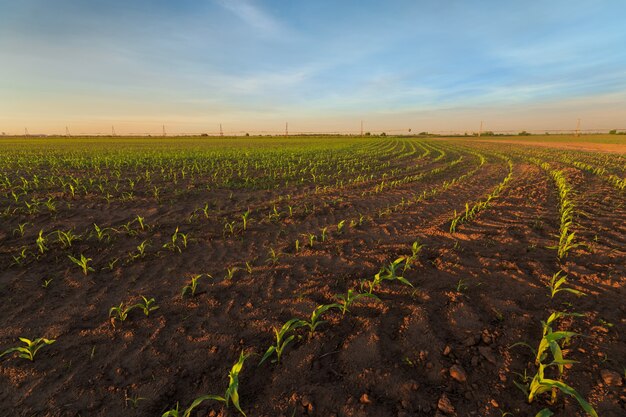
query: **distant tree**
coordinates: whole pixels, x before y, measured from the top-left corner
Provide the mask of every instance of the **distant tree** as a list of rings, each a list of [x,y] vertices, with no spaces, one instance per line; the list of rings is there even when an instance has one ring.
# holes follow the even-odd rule
[[[386,134],[387,133],[383,132],[379,135],[382,136],[386,136]]]
[[[518,135],[521,136],[530,136],[531,134],[524,130],[524,131],[519,132]]]
[[[245,136],[250,136],[249,133],[246,133]]]
[[[202,132],[201,136],[205,137],[209,135],[207,133],[203,133]]]
[[[481,133],[482,136],[495,136],[494,132],[492,131],[486,131]]]
[[[609,134],[615,135],[613,134],[617,134],[617,130],[615,129],[611,130],[610,129]]]
[[[365,132],[364,136],[365,134],[365,136],[369,136],[372,134],[369,132]]]
[[[428,135],[428,132],[424,131],[422,132],[420,132],[419,135],[426,136]]]

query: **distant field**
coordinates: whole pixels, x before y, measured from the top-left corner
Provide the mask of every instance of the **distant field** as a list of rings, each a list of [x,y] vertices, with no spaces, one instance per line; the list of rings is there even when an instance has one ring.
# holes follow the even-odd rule
[[[566,382],[602,416],[623,415],[622,388],[605,381],[622,381],[625,364],[626,192],[625,136],[599,135],[578,137],[553,135],[475,138],[319,137],[116,137],[0,138],[0,317],[0,353],[22,344],[17,337],[54,339],[38,351],[32,363],[11,351],[0,359],[0,411],[7,415],[160,416],[180,404],[181,414],[196,398],[209,394],[223,395],[234,365],[243,351],[247,355],[238,378],[241,410],[249,416],[368,416],[467,415],[500,417],[506,412],[529,417],[548,406],[560,416],[585,416],[575,398],[560,392],[552,406],[549,392],[539,393],[530,404],[523,390],[544,366],[561,359],[574,361],[561,370],[555,363],[545,369],[545,377]],[[206,400],[189,415],[239,416],[234,406]],[[557,149],[577,143],[611,148]]]

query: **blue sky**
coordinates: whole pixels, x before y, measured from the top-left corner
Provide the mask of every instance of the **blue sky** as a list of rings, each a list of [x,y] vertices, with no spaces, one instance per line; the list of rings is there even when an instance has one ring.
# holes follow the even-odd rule
[[[283,129],[287,120],[292,131],[357,131],[363,119],[367,130],[475,130],[482,119],[489,129],[572,129],[579,117],[586,128],[626,128],[626,4],[623,0],[589,1],[530,0],[521,2],[454,0],[410,1],[360,1],[162,0],[107,1],[95,0],[0,0],[0,130],[19,134],[26,126],[31,131],[64,132],[67,125],[75,132],[108,132],[113,124],[119,133],[160,131],[162,123],[172,132],[215,132],[221,122],[227,132]]]

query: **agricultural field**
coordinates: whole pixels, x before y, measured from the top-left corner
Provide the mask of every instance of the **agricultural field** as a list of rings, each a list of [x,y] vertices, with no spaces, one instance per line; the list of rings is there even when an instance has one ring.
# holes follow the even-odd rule
[[[0,138],[0,410],[5,415],[34,416],[392,416],[621,416],[626,415],[626,288],[626,141],[618,137],[442,138],[400,137],[322,137]],[[581,143],[577,150],[562,144]]]

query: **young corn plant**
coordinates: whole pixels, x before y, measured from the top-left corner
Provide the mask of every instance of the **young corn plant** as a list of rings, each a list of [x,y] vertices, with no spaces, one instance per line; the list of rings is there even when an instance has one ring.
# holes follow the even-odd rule
[[[192,412],[205,401],[215,401],[224,403],[226,407],[229,407],[230,403],[245,417],[246,415],[240,405],[240,399],[238,390],[239,386],[239,375],[243,367],[245,361],[249,355],[241,352],[238,361],[233,366],[229,372],[229,384],[225,392],[224,396],[214,395],[206,395],[196,398],[188,408],[183,412],[182,417],[190,417]],[[162,417],[180,417],[179,405],[177,404],[176,408],[168,411],[163,414]]]
[[[309,338],[314,333],[318,326],[327,322],[321,319],[322,315],[329,310],[333,308],[342,309],[342,305],[335,303],[330,304],[317,306],[312,313],[309,321],[303,320],[301,322],[303,326],[308,327],[309,331]]]
[[[41,254],[45,254],[43,253],[47,250],[46,243],[46,239],[43,235],[43,230],[40,230],[38,237],[36,240],[36,244],[40,253]]]
[[[417,260],[420,252],[423,248],[425,245],[419,242],[419,240],[416,240],[412,245],[411,250],[412,248],[412,254],[409,256],[405,257],[404,270],[410,269],[412,264]]]
[[[267,263],[271,263],[272,265],[276,265],[279,261],[279,254],[274,249],[270,247],[269,252],[269,256],[266,260]]]
[[[258,364],[260,365],[275,354],[276,358],[272,363],[279,363],[285,348],[293,341],[296,335],[292,334],[296,329],[305,325],[303,321],[297,318],[293,318],[284,323],[280,330],[273,328],[276,338],[274,344],[269,347]]]
[[[80,240],[81,236],[79,235],[75,235],[70,229],[66,232],[59,230],[57,232],[57,237],[63,248],[67,248],[71,247],[73,242],[77,240]]]
[[[342,234],[345,226],[345,220],[341,220],[337,225],[337,234]]]
[[[239,269],[237,266],[227,267],[227,274],[225,278],[226,279],[231,281],[235,274]]]
[[[89,271],[94,272],[95,272],[95,269],[89,266],[87,264],[93,260],[91,258],[87,258],[82,254],[81,254],[79,259],[76,258],[68,254],[68,258],[75,264],[80,267],[86,277]]]
[[[340,309],[342,313],[342,316],[345,316],[345,313],[349,311],[350,306],[355,302],[361,298],[370,298],[379,301],[381,300],[375,295],[370,293],[357,293],[352,289],[348,289],[347,293],[345,294],[336,295],[339,300]]]
[[[107,241],[110,240],[110,236],[109,231],[112,229],[108,228],[100,228],[97,224],[93,223],[96,236],[99,242],[101,242],[106,239]]]
[[[246,231],[248,226],[249,220],[250,222],[249,216],[251,212],[249,208],[246,212],[241,215],[242,219],[243,226],[243,231]]]
[[[115,326],[115,321],[125,322],[128,317],[128,315],[135,307],[136,309],[137,305],[127,306],[122,302],[118,306],[114,306],[110,308],[109,313],[109,318],[114,328]]]
[[[190,293],[192,297],[195,296],[199,279],[203,277],[205,274],[192,275],[190,284],[187,285],[182,288],[182,293],[181,297],[184,297],[188,293]],[[210,274],[206,274],[207,278],[212,278]]]
[[[28,224],[28,222],[19,224],[17,228],[13,230],[13,235],[19,235],[17,236],[22,237],[24,236],[25,228]]]
[[[383,281],[387,280],[392,281],[398,281],[405,285],[412,287],[414,286],[405,278],[397,274],[401,266],[405,260],[405,257],[400,257],[395,260],[387,265],[382,267],[380,271],[376,274],[372,280],[368,282],[369,289],[367,293],[372,294],[373,290],[381,285]]]
[[[141,295],[142,301],[135,305],[134,307],[136,307],[140,309],[144,312],[145,316],[149,316],[150,312],[154,311],[160,308],[156,304],[156,302],[154,298],[147,299],[146,297],[142,296]]]
[[[56,341],[53,339],[39,338],[32,340],[26,338],[20,337],[19,340],[25,345],[11,348],[0,353],[0,358],[13,352],[17,352],[19,357],[30,360],[31,362],[34,361],[36,355],[39,350],[43,347],[51,344]]]
[[[550,290],[552,299],[555,295],[560,292],[568,292],[574,294],[578,296],[582,296],[587,295],[583,292],[573,288],[564,286],[567,282],[567,275],[561,275],[564,271],[560,270],[553,275],[548,286]]]

